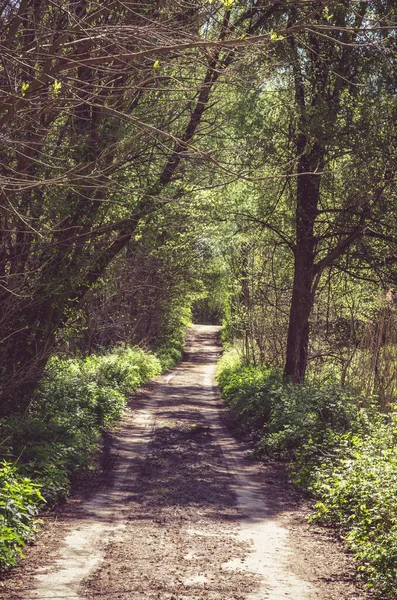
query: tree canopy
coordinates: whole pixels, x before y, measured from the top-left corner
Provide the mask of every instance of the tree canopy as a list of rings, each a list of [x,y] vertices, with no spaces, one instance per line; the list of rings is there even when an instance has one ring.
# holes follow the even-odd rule
[[[123,341],[154,346],[192,307],[197,318],[225,320],[225,331],[244,342],[247,360],[283,365],[285,376],[300,384],[310,368],[334,353],[328,348],[339,330],[343,358],[337,359],[345,368],[350,355],[346,338],[358,345],[357,320],[364,323],[380,288],[393,287],[396,276],[395,195],[396,124],[395,67],[396,9],[392,1],[199,0],[128,2],[22,0],[1,4],[0,120],[2,145],[0,151],[1,213],[0,274],[1,401],[3,413],[24,408],[36,389],[49,357],[72,339],[75,349],[87,353],[96,345],[110,345]],[[351,297],[361,298],[358,313],[351,316]]]

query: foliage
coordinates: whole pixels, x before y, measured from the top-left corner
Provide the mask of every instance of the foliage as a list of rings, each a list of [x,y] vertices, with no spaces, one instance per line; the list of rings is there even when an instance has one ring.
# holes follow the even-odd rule
[[[43,502],[43,498],[39,490],[39,486],[31,482],[31,480],[18,474],[16,467],[4,460],[0,466],[0,570],[15,565],[18,557],[22,556],[21,548],[32,536],[37,528],[37,524],[34,518]]]
[[[43,501],[49,505],[68,495],[72,481],[95,468],[95,458],[102,431],[110,426],[120,417],[128,395],[150,378],[160,373],[163,367],[160,359],[154,354],[135,347],[118,347],[109,352],[84,358],[52,358],[48,365],[41,387],[25,415],[11,415],[0,420],[2,455],[7,458],[0,470],[0,532],[2,540],[0,548],[0,567],[4,568],[14,564],[21,552],[21,548],[35,530],[34,517]],[[173,359],[164,349],[162,359],[170,364]]]
[[[29,0],[1,5],[0,45],[7,48],[7,59],[0,66],[1,101],[0,122],[7,131],[0,153],[1,162],[0,177],[4,191],[1,202],[11,206],[1,213],[0,268],[0,326],[1,352],[0,387],[2,416],[16,409],[23,413],[38,387],[49,357],[55,353],[66,328],[70,340],[71,321],[77,317],[91,288],[113,268],[113,260],[134,256],[137,236],[145,237],[147,223],[168,204],[177,204],[188,192],[189,184],[180,178],[194,138],[208,130],[208,122],[202,123],[204,111],[209,107],[212,89],[230,61],[225,59],[233,51],[216,47],[217,41],[236,34],[229,26],[230,12],[223,3],[168,2],[155,6],[138,3],[133,9],[118,0],[105,7],[99,0],[68,4]],[[170,299],[164,280],[184,282],[184,273],[164,268],[169,254],[162,261],[161,288],[157,288],[155,260],[146,281],[139,280],[139,295],[150,289],[157,307]],[[164,248],[161,237],[167,237],[167,223],[149,238],[153,249]],[[203,42],[213,44],[215,52],[191,52]],[[132,57],[123,65],[119,49]],[[178,239],[179,258],[184,258],[184,248]],[[117,296],[119,279],[110,286]],[[151,324],[144,314],[139,323]],[[171,266],[178,264],[174,255]],[[155,316],[164,317],[160,309]]]
[[[178,307],[169,313],[169,317],[168,322],[164,324],[157,344],[155,348],[156,355],[159,359],[161,364],[162,370],[167,370],[182,359],[184,351],[184,343],[186,328],[190,324],[191,312],[189,307]]]
[[[394,148],[386,131],[394,130],[395,101],[391,97],[388,79],[379,54],[366,47],[367,35],[387,46],[383,33],[375,28],[378,19],[388,20],[383,10],[390,10],[390,2],[371,9],[371,2],[362,2],[358,12],[354,3],[335,3],[329,13],[319,11],[313,18],[314,27],[330,28],[326,37],[320,39],[312,30],[277,38],[271,52],[245,58],[240,74],[251,69],[252,78],[227,96],[228,106],[223,123],[234,143],[240,144],[236,161],[244,175],[248,171],[252,177],[239,179],[219,192],[225,197],[223,216],[234,221],[238,235],[227,258],[233,277],[233,286],[227,313],[229,330],[234,338],[244,343],[246,362],[283,366],[293,381],[303,381],[306,371],[320,370],[327,361],[331,371],[345,377],[351,363],[352,349],[341,345],[342,341],[357,342],[357,322],[362,306],[349,313],[343,288],[346,281],[359,305],[359,296],[374,296],[395,279],[395,260],[396,238],[393,233],[390,218],[396,212],[394,171],[389,161],[394,154]],[[266,20],[266,31],[276,30],[278,25],[305,16],[311,21],[306,4],[288,3]],[[338,38],[345,26],[354,23],[357,28],[346,45]],[[343,330],[335,349],[335,335],[341,324],[337,304],[343,304]],[[368,18],[373,19],[374,30],[359,34],[359,23],[368,25]]]
[[[336,384],[320,386],[309,383],[298,386],[284,380],[280,370],[241,364],[235,360],[230,366],[230,360],[227,355],[221,359],[217,378],[224,398],[243,427],[254,436],[257,455],[295,461],[296,482],[306,486],[310,479],[311,469],[323,452],[332,452],[342,434],[359,427],[360,415],[354,397]]]
[[[339,385],[310,382],[297,386],[284,381],[277,370],[242,364],[235,350],[225,353],[219,365],[217,378],[224,398],[243,428],[253,436],[256,456],[287,460],[295,483],[312,494],[317,500],[312,520],[340,527],[348,544],[358,560],[358,571],[377,595],[383,598],[395,598],[397,579],[397,463],[395,451],[397,439],[397,413],[393,411],[387,414],[379,413],[375,404],[363,407],[353,395]]]
[[[359,561],[359,571],[376,593],[383,598],[395,598],[397,579],[397,461],[395,450],[397,439],[397,415],[392,413],[367,419],[366,430],[358,435],[353,434],[345,435],[340,441],[333,459],[327,458],[320,463],[314,471],[310,488],[318,499],[313,520],[328,524],[336,523],[341,526],[348,544]]]

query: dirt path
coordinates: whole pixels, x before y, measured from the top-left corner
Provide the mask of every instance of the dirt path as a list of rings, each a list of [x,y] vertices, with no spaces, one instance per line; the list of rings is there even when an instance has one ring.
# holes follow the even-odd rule
[[[306,511],[278,468],[255,463],[245,457],[247,448],[230,435],[224,425],[224,410],[217,394],[213,378],[219,348],[216,343],[217,327],[195,326],[190,332],[187,359],[170,373],[149,384],[137,397],[128,411],[114,442],[112,478],[88,501],[71,500],[58,515],[50,517],[42,535],[35,546],[29,550],[27,562],[4,582],[0,592],[1,600],[32,600],[51,599],[86,600],[99,598],[103,600],[266,600],[292,599],[297,600],[363,600],[366,596],[353,585],[351,560],[323,530],[308,526],[305,521]]]

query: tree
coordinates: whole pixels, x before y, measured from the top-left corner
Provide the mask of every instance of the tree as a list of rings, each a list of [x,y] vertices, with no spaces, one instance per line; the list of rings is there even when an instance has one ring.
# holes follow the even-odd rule
[[[90,1],[63,3],[26,0],[3,9],[1,89],[3,93],[0,121],[4,131],[1,166],[2,188],[1,293],[2,319],[0,325],[2,344],[1,359],[5,367],[2,378],[3,410],[24,406],[37,385],[46,362],[71,311],[76,309],[87,292],[103,274],[114,257],[129,243],[141,220],[163,203],[180,196],[182,187],[178,182],[163,196],[199,126],[222,62],[222,51],[202,52],[202,64],[188,64],[186,56],[177,52],[199,44],[201,24],[210,17],[207,11],[190,3],[138,6],[134,3],[116,1],[106,5]],[[223,15],[221,22],[212,26],[212,40],[224,39],[230,12],[221,6],[209,9],[212,14]],[[172,89],[180,83],[180,92]]]
[[[290,293],[289,324],[286,339],[285,376],[298,383],[304,380],[309,358],[309,327],[317,291],[329,269],[344,268],[345,258],[349,258],[350,276],[359,276],[360,266],[371,269],[375,280],[382,260],[392,263],[396,240],[390,233],[390,220],[385,216],[394,214],[394,179],[392,173],[395,127],[392,91],[390,85],[394,56],[387,31],[394,26],[389,5],[373,7],[369,2],[330,2],[328,7],[320,6],[313,13],[311,5],[285,4],[267,20],[267,27],[277,31],[288,30],[287,36],[274,34],[274,45],[264,57],[254,54],[243,65],[253,83],[247,84],[235,106],[233,139],[239,138],[243,154],[239,167],[245,173],[245,199],[235,183],[233,192],[240,204],[231,208],[241,231],[255,230],[256,239],[248,247],[266,244],[268,256],[272,256],[272,246],[278,245],[277,255],[291,252],[293,278],[290,292],[285,285],[283,298]],[[371,262],[370,257],[384,238],[382,256]],[[298,31],[292,30],[291,23],[303,22],[307,24]],[[258,231],[268,230],[267,236],[258,237]],[[274,311],[266,300],[265,304],[273,318]],[[256,266],[256,278],[260,277],[261,267]],[[391,245],[387,251],[384,245],[386,238]]]
[[[380,63],[371,47],[376,34],[372,32],[366,35],[362,30],[369,16],[370,7],[368,2],[361,2],[357,5],[347,2],[336,2],[321,13],[314,22],[314,31],[310,31],[301,36],[292,35],[288,40],[297,115],[295,134],[297,183],[296,193],[294,261],[294,277],[288,333],[285,375],[295,382],[303,381],[307,367],[309,340],[309,321],[317,287],[323,271],[338,260],[364,233],[372,216],[377,213],[377,205],[388,184],[388,162],[382,162],[367,192],[360,198],[347,190],[343,191],[339,204],[328,205],[326,195],[322,191],[324,172],[335,164],[337,154],[349,155],[362,132],[346,119],[345,109],[353,97],[355,103],[360,104],[360,86],[365,86],[367,94],[371,82],[367,76],[374,62]],[[330,29],[325,36],[319,35],[316,24]],[[326,226],[320,223],[323,215],[327,215]]]

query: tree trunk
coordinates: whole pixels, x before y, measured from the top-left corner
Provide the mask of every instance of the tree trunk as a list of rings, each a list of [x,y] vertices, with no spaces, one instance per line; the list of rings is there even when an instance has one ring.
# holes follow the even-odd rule
[[[309,331],[309,320],[313,304],[312,284],[313,282],[313,270],[312,257],[302,243],[302,248],[297,249],[295,260],[295,270],[288,331],[287,344],[287,352],[284,373],[285,377],[292,380],[295,384],[303,382],[306,372],[308,357]]]
[[[314,300],[313,284],[315,276],[315,263],[316,241],[314,233],[314,228],[319,201],[321,176],[312,173],[322,168],[325,152],[323,148],[315,144],[309,154],[304,154],[307,143],[307,136],[301,135],[298,140],[297,148],[299,159],[298,171],[297,194],[296,221],[296,238],[294,268],[294,278],[287,341],[287,351],[284,375],[295,383],[303,382],[307,368],[309,339],[309,322]]]

